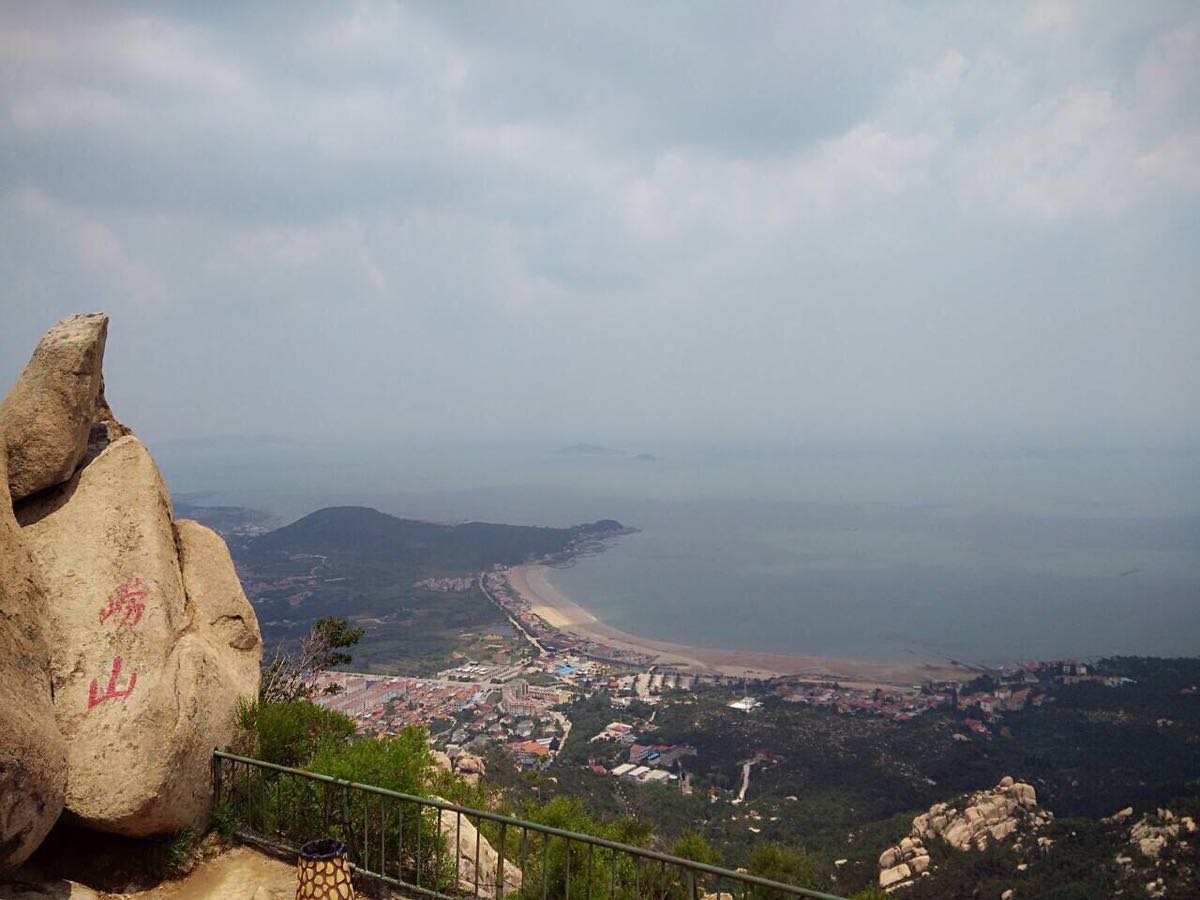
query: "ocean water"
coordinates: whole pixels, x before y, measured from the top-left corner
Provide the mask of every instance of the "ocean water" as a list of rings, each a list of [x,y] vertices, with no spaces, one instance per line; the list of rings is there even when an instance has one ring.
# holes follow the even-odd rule
[[[173,491],[204,493],[207,501],[256,506],[290,518],[332,503],[363,503],[397,515],[446,521],[480,520],[559,525],[612,517],[641,530],[549,574],[553,585],[614,627],[646,636],[699,645],[883,660],[956,660],[992,664],[1030,659],[1110,654],[1197,655],[1200,649],[1200,455],[1195,452],[966,451],[871,452],[791,450],[663,452],[657,459],[635,459],[635,452],[576,456],[534,447],[474,447],[337,454],[337,464],[308,448],[263,458],[226,449],[221,459],[158,453]]]

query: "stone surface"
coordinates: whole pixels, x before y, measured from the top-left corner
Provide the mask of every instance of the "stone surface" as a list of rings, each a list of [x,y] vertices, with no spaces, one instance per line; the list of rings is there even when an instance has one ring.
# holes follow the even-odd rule
[[[477,786],[482,778],[486,773],[486,766],[481,757],[467,753],[461,753],[453,759],[455,775],[466,783],[472,786]]]
[[[902,866],[909,871],[909,877],[930,872],[933,865],[922,841],[940,839],[957,850],[984,849],[991,843],[1004,841],[1023,830],[1035,831],[1051,820],[1052,814],[1037,809],[1036,793],[1032,787],[1006,775],[993,790],[976,792],[967,798],[961,809],[945,803],[934,804],[927,812],[914,818],[909,836],[902,838],[898,844],[884,851],[879,858],[880,885],[890,889],[901,886],[907,879],[896,879],[895,874]],[[885,883],[885,875],[891,880]]]
[[[432,750],[430,755],[432,772],[435,776],[438,772],[443,772],[449,774],[453,774],[453,767],[451,759],[445,752],[438,750]]]
[[[1148,860],[1157,861],[1165,849],[1180,840],[1181,834],[1193,834],[1196,830],[1196,825],[1192,817],[1177,818],[1170,809],[1159,809],[1152,813],[1146,813],[1130,828],[1129,841],[1136,846],[1143,857]]]
[[[230,679],[238,693],[257,692],[262,656],[262,639],[255,614],[243,591],[227,546],[216,532],[195,521],[179,520],[175,526],[184,590],[197,635],[210,644],[230,663]],[[237,652],[225,654],[226,649]]]
[[[970,797],[961,811],[946,804],[935,804],[927,813],[913,819],[913,833],[926,839],[940,838],[956,849],[985,848],[989,841],[1003,840],[1016,833],[1020,824],[1026,823],[1037,828],[1050,814],[1037,812],[1036,792],[1031,785],[1015,781],[1008,775],[993,790],[978,792]]]
[[[257,625],[232,571],[207,530],[184,522],[174,527],[169,494],[147,449],[132,435],[115,440],[69,482],[33,497],[17,509],[23,536],[45,578],[56,718],[69,744],[67,810],[85,826],[131,836],[159,834],[202,822],[209,812],[211,751],[233,739],[235,702],[257,692]]]
[[[885,870],[880,873],[879,880],[880,887],[891,888],[911,878],[912,872],[907,864],[901,864]]]
[[[440,816],[440,827],[448,852],[454,855],[458,862],[458,873],[459,887],[466,891],[474,891],[476,875],[476,849],[478,840],[478,857],[479,897],[491,898],[496,896],[498,854],[486,838],[479,835],[473,823],[449,811],[441,811]],[[513,862],[506,860],[504,870],[504,894],[509,897],[519,891],[522,883],[522,872]]]
[[[56,724],[52,703],[48,647],[43,630],[46,598],[41,576],[26,548],[13,513],[7,489],[4,442],[0,434],[0,872],[19,865],[34,851],[58,818],[63,806],[66,778],[66,746]]]
[[[0,419],[5,425],[9,464],[9,483],[13,499],[18,501],[39,491],[64,482],[71,477],[85,455],[102,383],[102,363],[109,319],[101,314],[71,316],[51,328],[41,340],[22,374],[0,407]]]

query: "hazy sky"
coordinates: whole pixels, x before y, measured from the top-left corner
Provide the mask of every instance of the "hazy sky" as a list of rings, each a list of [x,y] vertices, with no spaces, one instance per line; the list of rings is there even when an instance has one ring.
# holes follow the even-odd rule
[[[264,434],[369,442],[520,438],[652,447],[670,440],[1172,444],[1200,441],[1200,7],[1198,3],[689,3],[552,3],[4,4],[0,23],[0,377],[11,383],[43,329],[68,312],[102,309],[112,315],[107,376],[116,413],[149,439]]]

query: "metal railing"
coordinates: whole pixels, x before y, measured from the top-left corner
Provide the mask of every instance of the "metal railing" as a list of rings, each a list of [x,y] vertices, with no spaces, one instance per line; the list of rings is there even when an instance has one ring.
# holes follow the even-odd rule
[[[485,897],[638,900],[774,898],[803,897],[819,900],[842,900],[835,896],[620,843],[426,797],[411,795],[216,751],[213,760],[215,814],[219,823],[241,838],[295,851],[307,840],[327,835],[345,842],[350,863],[361,872],[407,892],[440,898]]]

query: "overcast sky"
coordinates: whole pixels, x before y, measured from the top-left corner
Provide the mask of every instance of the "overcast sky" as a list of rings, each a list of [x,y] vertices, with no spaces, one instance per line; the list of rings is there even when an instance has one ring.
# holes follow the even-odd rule
[[[5,4],[0,12],[0,373],[10,384],[45,328],[71,311],[109,312],[108,394],[118,415],[152,441],[208,435],[324,436],[352,442],[487,439],[582,440],[652,449],[656,442],[928,442],[1170,445],[1200,441],[1200,4],[1184,2],[885,4],[852,2],[623,4],[582,3]]]

